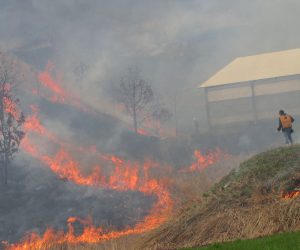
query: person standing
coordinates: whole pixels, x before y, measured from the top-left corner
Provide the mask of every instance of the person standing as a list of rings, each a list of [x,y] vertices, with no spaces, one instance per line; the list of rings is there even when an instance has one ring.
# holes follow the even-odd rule
[[[289,145],[289,144],[292,145],[293,143],[292,135],[293,131],[292,125],[294,121],[294,119],[291,115],[287,114],[282,110],[280,110],[279,113],[279,125],[277,130],[282,132],[284,136],[286,144]]]

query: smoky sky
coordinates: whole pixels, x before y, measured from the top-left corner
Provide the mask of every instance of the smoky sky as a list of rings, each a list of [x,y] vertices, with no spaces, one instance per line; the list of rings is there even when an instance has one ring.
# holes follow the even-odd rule
[[[166,99],[176,93],[187,92],[181,95],[182,105],[191,112],[181,112],[192,116],[204,107],[201,91],[194,88],[236,57],[266,52],[300,47],[300,36],[298,31],[300,2],[296,0],[255,0],[251,1],[241,0],[150,0],[63,0],[57,1],[35,0],[0,0],[0,46],[2,50],[18,54],[26,53],[28,62],[34,58],[40,65],[50,59],[54,61],[67,77],[74,78],[74,69],[81,64],[86,66],[86,73],[75,86],[80,87],[85,99],[96,106],[101,99],[105,98],[105,94],[110,85],[118,83],[120,77],[129,66],[138,64],[145,78],[153,83]],[[196,97],[191,99],[188,92],[192,92]]]

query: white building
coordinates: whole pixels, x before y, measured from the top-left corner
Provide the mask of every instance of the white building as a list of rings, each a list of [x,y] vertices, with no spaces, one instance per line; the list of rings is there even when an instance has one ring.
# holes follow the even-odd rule
[[[282,109],[286,110],[293,115],[300,115],[300,49],[289,50],[276,52],[256,55],[237,58],[230,63],[210,78],[200,86],[205,92],[207,119],[210,127],[214,127],[223,126],[227,124],[233,124],[249,122],[255,122],[268,119],[273,119],[277,117],[278,110]]]

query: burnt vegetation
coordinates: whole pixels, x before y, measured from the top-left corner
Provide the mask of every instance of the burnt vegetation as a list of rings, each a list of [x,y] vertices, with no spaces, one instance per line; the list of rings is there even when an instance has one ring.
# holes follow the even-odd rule
[[[66,180],[59,179],[49,170],[36,161],[23,160],[22,163],[16,161],[11,171],[11,175],[9,188],[0,191],[0,241],[18,242],[29,233],[33,232],[41,235],[50,227],[56,230],[67,230],[67,226],[66,221],[70,215],[82,218],[92,217],[94,224],[107,230],[119,230],[135,224],[146,216],[149,209],[149,205],[155,201],[155,197],[145,197],[142,193],[131,191],[121,193],[113,190],[90,187],[82,187]],[[76,234],[80,235],[83,229],[81,223],[75,225]]]

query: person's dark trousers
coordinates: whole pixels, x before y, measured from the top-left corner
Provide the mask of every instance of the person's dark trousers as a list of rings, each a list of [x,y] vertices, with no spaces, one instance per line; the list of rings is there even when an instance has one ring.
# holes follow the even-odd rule
[[[282,130],[285,140],[286,144],[293,144],[293,140],[291,135],[293,131],[292,128],[286,128]]]

